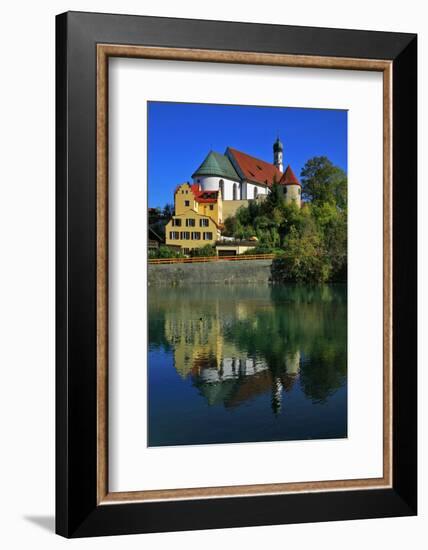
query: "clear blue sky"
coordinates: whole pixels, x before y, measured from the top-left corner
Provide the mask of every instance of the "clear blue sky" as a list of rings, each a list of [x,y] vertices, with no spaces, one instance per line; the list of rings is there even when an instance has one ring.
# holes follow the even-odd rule
[[[269,162],[273,162],[273,144],[278,134],[284,146],[284,166],[290,164],[298,177],[306,161],[314,156],[326,156],[335,164],[347,171],[347,111],[335,110],[271,107],[148,102],[148,182],[150,207],[162,207],[167,203],[173,203],[174,188],[179,184],[191,180],[191,176],[211,149],[223,154],[228,146],[232,147]]]

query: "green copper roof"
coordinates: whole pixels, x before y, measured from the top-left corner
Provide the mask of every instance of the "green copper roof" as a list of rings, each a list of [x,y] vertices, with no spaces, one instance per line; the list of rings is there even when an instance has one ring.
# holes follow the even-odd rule
[[[192,178],[199,176],[218,176],[240,181],[238,180],[240,179],[231,162],[227,156],[211,151],[210,152],[202,163],[192,176]]]

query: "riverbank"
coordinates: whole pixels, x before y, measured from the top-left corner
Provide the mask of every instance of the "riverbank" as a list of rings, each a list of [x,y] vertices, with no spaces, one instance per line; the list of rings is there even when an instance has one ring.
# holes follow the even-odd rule
[[[182,264],[148,265],[148,282],[149,286],[179,286],[189,284],[266,284],[270,281],[272,260],[258,260],[233,262],[229,261],[220,261],[205,263]]]

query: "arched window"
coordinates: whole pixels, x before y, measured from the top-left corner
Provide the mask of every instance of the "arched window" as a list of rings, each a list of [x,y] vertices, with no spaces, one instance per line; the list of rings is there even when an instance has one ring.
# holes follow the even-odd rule
[[[225,180],[221,179],[219,181],[219,189],[221,193],[222,198],[224,199],[224,181]]]
[[[257,199],[258,195],[258,191],[257,187],[254,187],[254,199]]]
[[[237,200],[237,185],[238,184],[234,183],[233,188],[233,200]]]

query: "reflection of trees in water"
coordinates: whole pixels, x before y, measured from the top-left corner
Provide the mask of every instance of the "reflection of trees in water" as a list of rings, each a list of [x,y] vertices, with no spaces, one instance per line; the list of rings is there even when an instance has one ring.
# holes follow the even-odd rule
[[[346,379],[347,363],[346,352],[340,352],[336,350],[323,349],[319,354],[312,355],[310,360],[304,360],[302,363],[300,382],[305,395],[310,398],[314,402],[322,403],[339,388],[343,385]]]
[[[315,287],[293,286],[254,287],[249,285],[224,287],[210,286],[197,286],[190,288],[150,289],[149,320],[150,348],[162,348],[173,351],[175,369],[184,378],[190,376],[194,385],[210,405],[238,406],[262,394],[270,392],[273,412],[280,413],[283,391],[290,391],[298,377],[304,394],[314,402],[323,402],[346,381],[346,342],[347,338],[346,289],[341,286],[319,286]]]
[[[241,348],[246,349],[250,355],[260,355],[264,357],[274,378],[279,379],[284,370],[284,361],[288,354],[300,352],[303,358],[300,368],[300,382],[306,396],[317,402],[323,402],[336,390],[343,385],[346,377],[346,352],[347,330],[346,300],[342,289],[331,287],[306,288],[298,287],[273,287],[271,295],[273,308],[261,308],[254,312],[253,318],[235,324],[224,337],[233,339]]]

